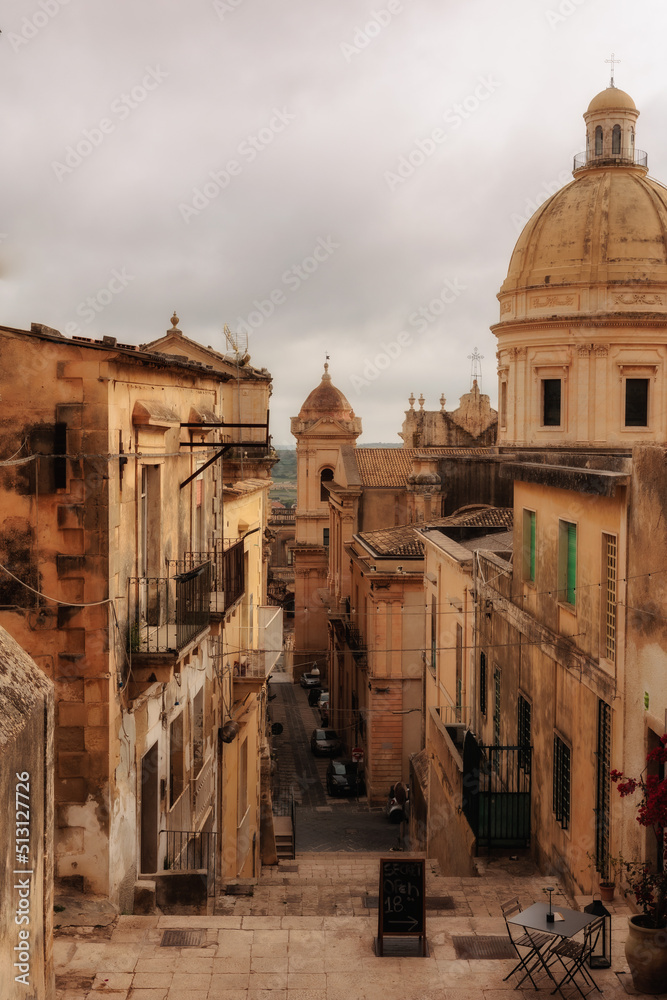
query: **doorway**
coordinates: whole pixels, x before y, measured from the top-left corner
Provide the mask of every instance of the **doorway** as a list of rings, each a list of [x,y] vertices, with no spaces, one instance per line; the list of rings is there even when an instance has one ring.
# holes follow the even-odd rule
[[[143,757],[141,764],[141,873],[156,873],[158,866],[158,807],[159,803],[158,788],[159,784],[158,771],[158,745],[157,740]]]

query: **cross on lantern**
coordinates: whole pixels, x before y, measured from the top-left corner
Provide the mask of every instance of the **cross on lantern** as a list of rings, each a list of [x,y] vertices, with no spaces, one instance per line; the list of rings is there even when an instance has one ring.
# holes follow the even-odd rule
[[[614,67],[615,63],[620,63],[621,61],[620,59],[616,58],[614,53],[612,52],[610,59],[606,59],[604,63],[611,64],[611,77],[610,86],[613,87],[615,86],[614,81]]]

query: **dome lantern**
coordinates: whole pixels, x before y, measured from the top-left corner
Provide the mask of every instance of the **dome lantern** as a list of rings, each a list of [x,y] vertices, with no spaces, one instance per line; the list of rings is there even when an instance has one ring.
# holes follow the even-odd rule
[[[647,168],[647,157],[644,151],[636,149],[635,138],[635,128],[639,113],[632,98],[625,92],[615,87],[612,79],[610,86],[593,98],[583,116],[586,123],[586,150],[576,155],[574,161],[574,170],[575,176],[580,170],[610,166],[634,167],[646,172]]]

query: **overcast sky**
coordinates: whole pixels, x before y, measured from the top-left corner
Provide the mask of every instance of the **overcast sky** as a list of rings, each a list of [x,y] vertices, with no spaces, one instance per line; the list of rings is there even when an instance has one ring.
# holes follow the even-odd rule
[[[225,352],[224,323],[248,340],[252,363],[273,374],[272,427],[276,445],[293,444],[288,421],[318,381],[328,351],[331,375],[363,421],[363,441],[396,441],[410,393],[425,394],[427,408],[438,409],[441,392],[452,409],[470,385],[472,349],[482,352],[482,387],[496,403],[495,340],[488,327],[498,319],[497,294],[522,223],[549,192],[569,181],[572,155],[584,148],[583,114],[591,98],[608,84],[612,50],[620,60],[614,82],[632,95],[640,111],[637,146],[648,151],[650,174],[667,182],[665,0],[215,0],[4,0],[0,28],[0,85],[3,98],[0,239],[0,324],[26,328],[39,321],[67,333],[141,344],[163,335],[176,308],[184,334]]]

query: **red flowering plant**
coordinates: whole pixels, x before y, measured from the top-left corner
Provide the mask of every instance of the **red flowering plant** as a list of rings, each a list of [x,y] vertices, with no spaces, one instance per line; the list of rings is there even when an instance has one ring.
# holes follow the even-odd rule
[[[667,733],[660,738],[659,745],[647,754],[647,768],[638,779],[628,777],[618,770],[611,771],[611,780],[616,784],[622,798],[639,791],[641,795],[636,818],[639,825],[653,829],[662,862],[656,871],[650,862],[622,862],[626,878],[643,913],[645,926],[655,928],[667,927],[667,836],[667,778],[647,773],[649,765],[657,765],[664,772],[667,761]]]

